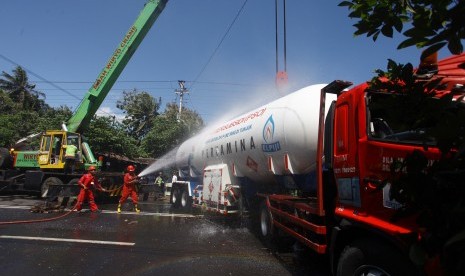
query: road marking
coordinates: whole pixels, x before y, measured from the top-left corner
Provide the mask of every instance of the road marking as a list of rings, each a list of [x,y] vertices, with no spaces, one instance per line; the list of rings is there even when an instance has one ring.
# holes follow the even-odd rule
[[[147,212],[143,212],[137,213],[133,211],[123,211],[120,213],[115,212],[117,211],[107,211],[105,210],[101,212],[103,213],[118,214],[132,215],[143,216],[151,216],[170,217],[190,218],[194,218],[199,217],[199,215],[185,214],[177,214],[163,213]]]
[[[105,241],[97,240],[93,240],[73,239],[51,238],[36,237],[20,236],[16,236],[0,235],[0,238],[7,239],[13,239],[30,240],[49,241],[64,242],[85,243],[98,244],[113,245],[130,246],[134,246],[135,244],[136,243],[120,242]]]
[[[0,208],[11,209],[29,209],[33,206],[18,206],[4,205],[0,205]]]
[[[182,214],[165,213],[153,212],[143,212],[137,213],[133,211],[124,211],[120,213],[126,215],[136,215],[151,216],[170,217],[191,218],[202,217],[202,215]],[[0,205],[0,209],[20,209],[24,210],[29,209],[33,206],[16,206],[4,205]],[[102,213],[111,214],[117,214],[117,212],[115,211],[106,210],[102,210]],[[57,210],[52,210],[47,213],[59,213],[55,211]],[[69,209],[65,209],[64,212],[70,211],[69,210]],[[88,211],[90,211],[86,209],[82,210]]]

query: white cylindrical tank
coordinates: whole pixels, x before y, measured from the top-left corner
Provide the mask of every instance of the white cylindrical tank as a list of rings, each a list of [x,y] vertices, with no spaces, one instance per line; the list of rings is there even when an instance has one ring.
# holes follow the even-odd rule
[[[237,176],[245,176],[255,181],[268,181],[275,175],[290,174],[304,174],[315,170],[318,130],[320,97],[320,93],[325,84],[319,84],[306,87],[253,110],[224,123],[216,126],[188,140],[179,147],[176,156],[176,164],[178,168],[186,170],[189,166],[191,174],[200,173],[207,166],[217,164],[227,164],[230,170]],[[335,100],[336,96],[332,94],[327,94],[325,115],[327,114],[331,101]]]

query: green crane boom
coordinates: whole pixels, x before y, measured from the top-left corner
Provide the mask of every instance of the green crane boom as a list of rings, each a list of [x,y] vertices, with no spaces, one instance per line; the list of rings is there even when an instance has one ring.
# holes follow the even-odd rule
[[[66,122],[67,131],[80,133],[87,127],[90,121],[95,114],[117,79],[138,47],[145,36],[164,8],[168,0],[149,0],[145,5],[139,16],[126,34],[121,42],[83,99],[71,118]]]

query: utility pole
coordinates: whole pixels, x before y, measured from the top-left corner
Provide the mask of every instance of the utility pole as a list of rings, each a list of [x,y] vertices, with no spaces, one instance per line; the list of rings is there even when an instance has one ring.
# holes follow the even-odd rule
[[[279,32],[278,21],[279,17],[278,12],[279,14],[278,0],[275,0],[275,31],[276,37],[275,41],[276,53],[276,85],[279,90],[284,90],[288,84],[287,63],[287,53],[286,55],[287,47],[286,21],[286,0],[282,0],[283,4],[282,18],[283,24],[282,28],[283,34],[283,52],[284,70],[279,70]]]
[[[178,93],[180,97],[179,102],[179,110],[177,116],[177,121],[180,122],[181,118],[182,107],[183,97],[184,94],[189,92],[185,87],[185,81],[181,80],[178,80],[178,83],[180,87],[180,89],[176,89],[175,92],[177,95]]]

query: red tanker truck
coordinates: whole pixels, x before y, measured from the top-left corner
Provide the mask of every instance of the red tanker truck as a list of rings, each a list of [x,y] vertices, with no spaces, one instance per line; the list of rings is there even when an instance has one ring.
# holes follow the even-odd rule
[[[349,89],[351,82],[335,81],[327,85],[323,84],[309,86],[207,130],[185,142],[176,151],[176,163],[179,178],[171,187],[171,202],[173,206],[186,208],[192,206],[222,214],[256,214],[262,237],[273,240],[284,234],[289,235],[301,244],[320,254],[328,254],[332,273],[336,275],[411,275],[420,274],[423,268],[414,265],[409,256],[412,244],[422,236],[414,216],[392,219],[403,205],[391,197],[391,188],[392,164],[403,160],[413,152],[420,152],[428,159],[428,166],[442,157],[434,138],[428,135],[428,124],[419,129],[405,122],[415,122],[415,113],[410,111],[408,121],[400,107],[406,103],[399,94],[368,89],[368,82]],[[438,80],[437,96],[452,93],[464,95],[465,71],[465,54],[441,60],[430,73],[421,77]]]

